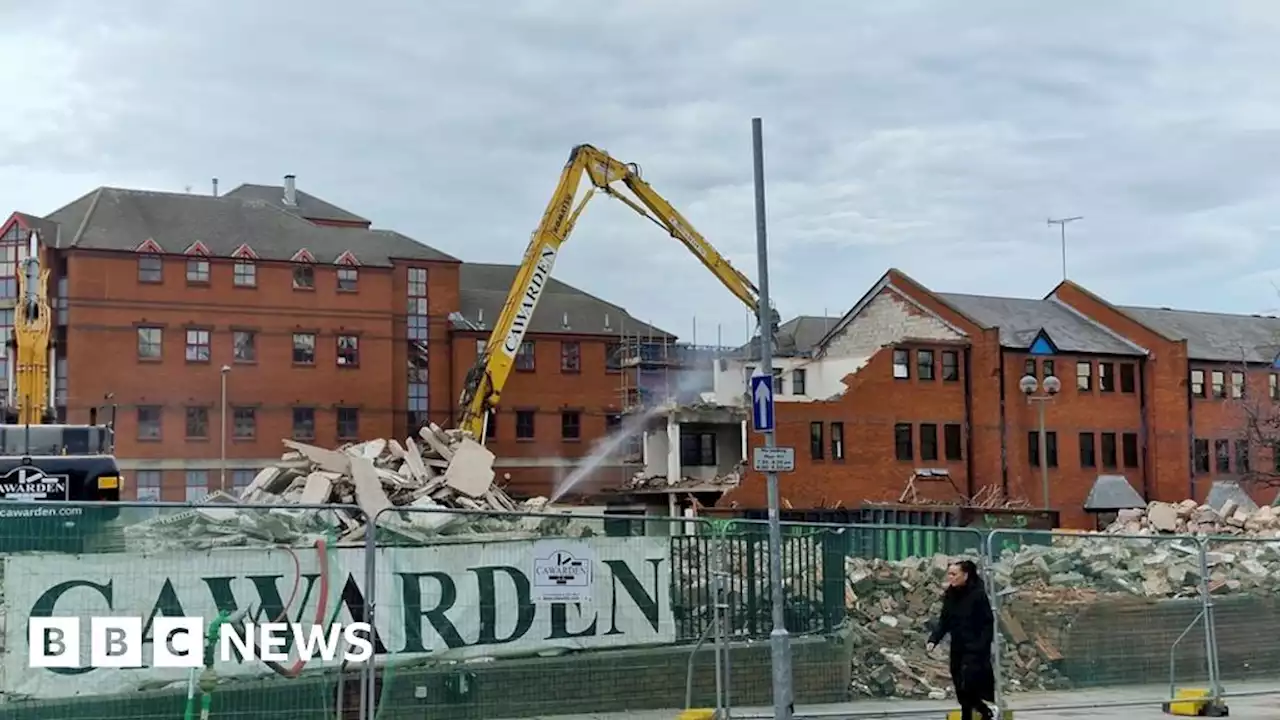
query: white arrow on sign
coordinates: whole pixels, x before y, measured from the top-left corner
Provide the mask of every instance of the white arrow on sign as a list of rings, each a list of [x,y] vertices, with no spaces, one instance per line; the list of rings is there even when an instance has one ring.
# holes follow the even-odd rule
[[[762,383],[760,386],[755,398],[761,417],[765,417],[767,413],[768,407],[771,401],[771,391],[769,383]]]

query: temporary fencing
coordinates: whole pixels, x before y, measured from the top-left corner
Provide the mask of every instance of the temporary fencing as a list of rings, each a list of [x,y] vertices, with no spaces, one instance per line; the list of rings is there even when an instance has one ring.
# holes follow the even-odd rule
[[[1170,698],[1170,687],[1206,687],[1210,680],[1211,649],[1201,574],[1203,543],[1190,536],[1133,536],[1017,531],[1018,540],[1010,542],[1008,531],[993,531],[988,538],[988,572],[998,632],[995,653],[1001,707],[1024,709],[1091,707],[1094,701],[1074,699],[1068,694],[1019,695],[1033,691],[1108,690],[1106,705],[1156,705]]]
[[[3,562],[4,644],[0,720],[73,719],[121,720],[196,717],[205,706],[213,717],[256,717],[278,719],[336,717],[343,689],[339,666],[293,661],[267,668],[259,663],[222,663],[212,646],[205,646],[205,669],[153,667],[151,660],[152,620],[157,616],[200,617],[211,624],[221,614],[254,623],[275,622],[332,623],[347,598],[342,596],[346,578],[360,574],[364,557],[360,548],[339,548],[339,537],[361,511],[356,507],[290,505],[285,507],[110,503],[21,503],[0,507],[0,552]],[[143,668],[90,667],[90,618],[101,616],[144,618]],[[71,669],[29,667],[27,627],[32,617],[74,617],[80,620],[79,661]],[[348,671],[349,687],[358,689],[357,676]],[[273,683],[256,680],[265,676],[283,680]]]
[[[208,702],[212,717],[298,718],[517,717],[684,707],[740,708],[770,704],[771,599],[766,522],[603,515],[597,512],[524,514],[407,507],[387,509],[368,521],[355,506],[22,503],[0,506],[5,632],[0,718],[173,718]],[[1216,695],[1262,693],[1280,674],[1266,644],[1280,619],[1273,593],[1280,582],[1280,541],[1182,536],[1130,536],[908,526],[784,523],[782,527],[783,615],[792,639],[792,674],[797,704],[892,698],[942,700],[952,692],[945,645],[931,654],[924,648],[939,611],[946,566],[968,556],[983,568],[998,626],[995,657],[1000,707],[1023,710],[1092,706],[1077,693],[1106,691],[1108,705],[1148,705],[1169,699],[1173,688],[1204,688]],[[252,622],[276,620],[322,625],[369,620],[377,629],[377,661],[347,668],[338,662],[215,663],[208,673],[165,668],[60,670],[27,667],[26,626],[33,616],[197,616],[245,611]]]

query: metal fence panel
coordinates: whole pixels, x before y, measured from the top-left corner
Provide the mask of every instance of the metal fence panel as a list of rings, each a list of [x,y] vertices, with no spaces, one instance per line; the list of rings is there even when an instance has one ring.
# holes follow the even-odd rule
[[[1202,687],[1209,677],[1209,647],[1200,568],[1202,545],[1195,538],[1183,536],[1134,537],[1114,535],[1017,532],[1020,541],[1009,543],[1006,531],[993,531],[988,541],[995,613],[997,612],[999,681],[1005,706],[1032,710],[1051,701],[1016,695],[1030,691],[1102,688],[1114,690],[1115,704],[1159,702],[1169,698],[1169,683]]]
[[[1280,677],[1280,653],[1275,652],[1275,639],[1280,632],[1280,608],[1277,603],[1276,592],[1280,587],[1280,540],[1271,538],[1219,537],[1206,540],[1207,585],[1212,597],[1215,641],[1219,676],[1225,695],[1246,695],[1273,692]]]
[[[151,504],[5,503],[0,508],[0,559],[3,563],[3,593],[5,624],[0,720],[75,718],[102,720],[180,717],[207,699],[213,717],[239,716],[288,720],[335,716],[346,690],[358,690],[358,675],[349,672],[343,685],[338,667],[319,667],[321,661],[284,663],[277,672],[259,663],[214,663],[207,672],[152,666],[150,620],[156,616],[199,616],[212,623],[218,613],[245,610],[249,620],[324,624],[331,621],[334,610],[353,598],[342,595],[349,579],[363,576],[361,547],[340,547],[342,537],[359,513],[358,508],[232,507]],[[97,616],[144,617],[147,643],[142,649],[143,669],[90,668],[89,618]],[[39,617],[77,617],[81,623],[78,670],[70,672],[28,666],[28,624]]]

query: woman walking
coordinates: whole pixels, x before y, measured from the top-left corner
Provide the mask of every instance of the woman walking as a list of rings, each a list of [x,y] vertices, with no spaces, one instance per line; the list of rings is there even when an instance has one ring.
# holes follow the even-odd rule
[[[947,584],[940,618],[928,641],[927,649],[931,652],[944,636],[950,634],[950,673],[961,710],[961,720],[973,720],[971,712],[975,711],[985,720],[993,720],[993,711],[984,701],[994,699],[995,684],[991,656],[994,627],[994,620],[983,582],[974,563],[969,560],[961,560],[949,566],[947,572]]]

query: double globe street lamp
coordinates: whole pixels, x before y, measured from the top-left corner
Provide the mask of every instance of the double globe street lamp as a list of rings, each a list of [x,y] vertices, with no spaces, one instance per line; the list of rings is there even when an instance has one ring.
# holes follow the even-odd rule
[[[1053,375],[1046,376],[1042,381],[1029,374],[1019,380],[1019,389],[1026,397],[1028,402],[1036,405],[1038,409],[1038,453],[1041,472],[1042,498],[1045,511],[1050,509],[1049,474],[1049,465],[1047,453],[1047,435],[1045,427],[1045,406],[1057,394],[1061,391],[1061,382]]]

